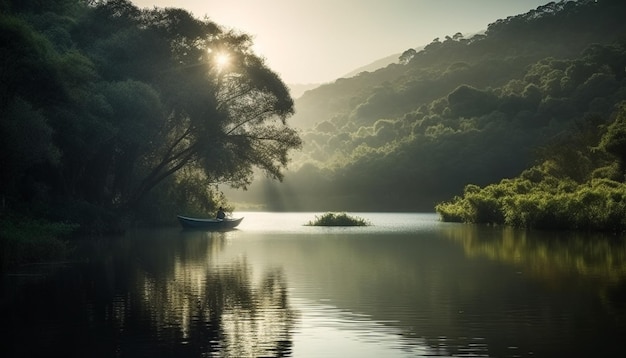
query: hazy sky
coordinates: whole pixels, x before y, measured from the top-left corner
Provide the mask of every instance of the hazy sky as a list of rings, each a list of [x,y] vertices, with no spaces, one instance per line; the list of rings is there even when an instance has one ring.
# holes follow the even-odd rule
[[[286,83],[315,83],[330,82],[358,68],[382,58],[430,43],[435,38],[440,38],[460,32],[466,36],[485,29],[488,24],[502,18],[523,13],[549,2],[551,0],[130,0],[139,7],[174,7],[187,9],[197,18],[209,17],[213,21],[225,27],[237,29],[253,36],[257,53],[265,57],[267,65],[279,74]]]

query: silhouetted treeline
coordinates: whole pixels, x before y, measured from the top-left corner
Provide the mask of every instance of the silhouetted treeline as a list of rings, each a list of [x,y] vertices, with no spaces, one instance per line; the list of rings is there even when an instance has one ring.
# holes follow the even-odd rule
[[[436,204],[462,194],[466,184],[482,186],[519,175],[526,169],[559,153],[564,145],[553,146],[585,126],[596,141],[586,142],[584,146],[596,146],[607,127],[614,119],[619,104],[626,99],[626,22],[626,3],[612,0],[596,1],[564,1],[547,4],[527,13],[501,20],[489,25],[485,33],[466,38],[461,33],[435,40],[420,51],[408,50],[402,54],[401,62],[370,73],[366,72],[309,91],[296,101],[295,125],[303,129],[304,150],[295,160],[299,165],[286,175],[285,186],[291,191],[272,203],[274,208],[292,210],[433,211]],[[562,160],[563,171],[584,183],[597,168],[611,166],[615,158],[601,150],[591,151],[579,143],[567,143],[573,152],[580,153],[580,161]],[[624,181],[612,173],[606,179]],[[263,184],[267,191],[273,185]]]
[[[293,114],[293,101],[284,82],[251,50],[252,42],[248,35],[225,29],[211,21],[197,19],[183,9],[139,9],[127,0],[0,0],[0,162],[0,194],[2,213],[88,224],[92,230],[110,231],[123,227],[125,221],[161,222],[174,219],[177,213],[207,213],[225,201],[216,188],[216,183],[227,182],[236,187],[244,187],[252,181],[253,168],[259,168],[272,178],[281,179],[288,151],[301,145],[299,135],[284,122]],[[228,63],[219,65],[216,56],[227,56]]]

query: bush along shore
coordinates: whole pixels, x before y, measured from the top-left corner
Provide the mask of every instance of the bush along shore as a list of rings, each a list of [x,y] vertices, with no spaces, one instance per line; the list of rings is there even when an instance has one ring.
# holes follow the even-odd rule
[[[28,219],[18,220],[14,218],[2,218],[0,221],[0,247],[2,254],[0,257],[0,271],[8,268],[31,263],[60,261],[66,259],[70,254],[72,250],[68,240],[71,234],[75,232],[78,226],[74,224],[63,223],[40,220]]]

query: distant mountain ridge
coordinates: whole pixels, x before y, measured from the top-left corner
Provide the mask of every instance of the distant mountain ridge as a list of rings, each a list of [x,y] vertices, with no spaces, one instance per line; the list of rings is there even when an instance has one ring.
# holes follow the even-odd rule
[[[341,78],[349,78],[363,72],[367,72],[374,71],[387,66],[393,63],[397,63],[399,58],[400,54],[395,54],[380,59],[373,62],[367,65],[358,68],[340,77]],[[316,83],[302,84],[296,83],[298,84],[288,84],[292,97],[296,99],[302,96],[305,92],[309,90],[314,89],[322,85],[322,83]]]
[[[371,63],[358,68],[340,77],[341,78],[349,78],[357,75],[363,72],[370,72],[386,67],[391,64],[399,62],[400,53],[382,58]]]
[[[296,99],[302,96],[306,91],[319,87],[322,84],[318,83],[310,83],[306,84],[287,84],[287,85],[290,90],[290,91],[292,98]]]

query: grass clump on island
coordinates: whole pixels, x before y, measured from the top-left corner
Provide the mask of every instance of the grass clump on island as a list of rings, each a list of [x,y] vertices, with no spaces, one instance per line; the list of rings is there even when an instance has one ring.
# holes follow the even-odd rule
[[[369,226],[372,224],[363,218],[350,216],[345,213],[336,213],[328,212],[320,216],[315,216],[315,220],[307,222],[306,226]]]

